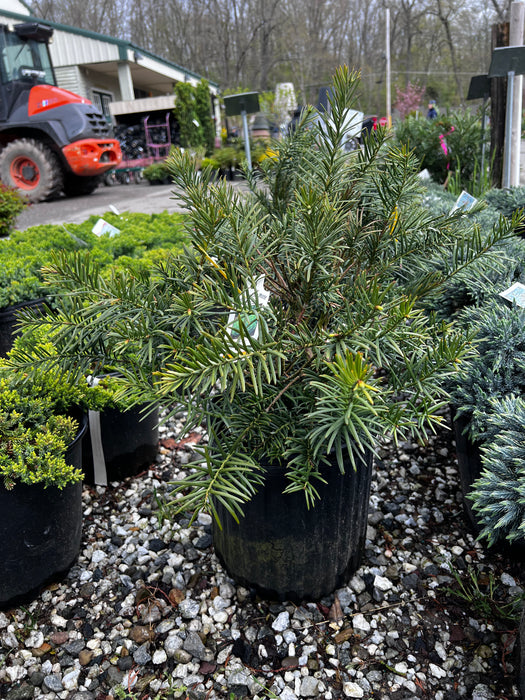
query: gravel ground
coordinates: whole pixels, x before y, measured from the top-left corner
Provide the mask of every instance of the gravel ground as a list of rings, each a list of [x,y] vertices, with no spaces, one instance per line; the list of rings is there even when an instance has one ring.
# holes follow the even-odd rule
[[[406,700],[419,697],[433,700],[519,698],[517,622],[500,617],[506,607],[523,589],[523,564],[497,556],[476,543],[463,517],[451,432],[445,430],[423,447],[406,443],[396,450],[386,444],[376,462],[364,561],[347,585],[319,603],[290,604],[262,600],[230,579],[214,557],[209,516],[203,514],[191,525],[184,517],[158,525],[157,504],[190,458],[199,432],[183,444],[177,443],[182,415],[161,428],[160,454],[155,465],[145,474],[108,487],[84,488],[84,528],[80,558],[64,579],[49,586],[33,602],[0,613],[0,697],[11,700],[33,698],[83,700],[106,700],[110,698],[189,698],[193,700],[251,698],[301,699],[306,698]],[[461,576],[468,600],[462,600],[455,574]],[[486,595],[492,580],[495,590]]]

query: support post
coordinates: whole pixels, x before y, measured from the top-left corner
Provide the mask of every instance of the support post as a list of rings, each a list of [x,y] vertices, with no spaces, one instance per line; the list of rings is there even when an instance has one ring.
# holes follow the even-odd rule
[[[247,116],[247,112],[243,109],[241,113],[243,125],[244,136],[245,146],[245,150],[248,168],[251,172],[252,167],[249,134]]]
[[[507,93],[506,112],[505,135],[505,144],[504,163],[503,180],[502,184],[503,188],[507,188],[511,187],[512,155],[512,120],[513,116],[514,90],[514,84],[515,76],[514,71],[509,71],[507,75]]]
[[[392,126],[391,105],[391,66],[390,43],[390,9],[386,8],[386,29],[385,44],[386,66],[386,112],[387,124],[389,128]]]
[[[496,77],[491,79],[491,86],[490,90],[491,100],[491,109],[490,122],[491,138],[490,155],[492,166],[492,183],[494,187],[500,188],[502,184],[503,166],[503,160],[505,137],[505,114],[506,92],[506,77]],[[492,25],[492,51],[496,48],[508,46],[509,38],[509,22]]]
[[[519,186],[520,171],[521,132],[523,77],[521,74],[514,77],[513,92],[512,115],[510,138],[511,142],[510,149],[509,182],[508,186],[512,187]],[[523,46],[525,11],[525,3],[521,0],[515,0],[511,5],[510,13],[509,34],[509,46]]]

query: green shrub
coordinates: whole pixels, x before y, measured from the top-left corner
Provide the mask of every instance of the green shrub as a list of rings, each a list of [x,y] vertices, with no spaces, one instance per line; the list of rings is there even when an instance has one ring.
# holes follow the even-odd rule
[[[16,218],[23,210],[27,206],[27,202],[18,190],[0,183],[0,236],[6,236],[12,231]]]
[[[221,170],[227,170],[235,167],[242,161],[242,157],[240,150],[232,146],[227,146],[215,150],[212,157],[217,161]]]
[[[485,198],[490,205],[496,210],[506,216],[511,217],[514,212],[525,208],[525,187],[513,187],[508,189],[493,189],[485,193]]]
[[[219,161],[215,158],[212,157],[208,158],[204,158],[201,166],[204,170],[204,168],[210,168],[213,170],[218,170],[220,167]]]
[[[31,300],[52,292],[52,288],[43,284],[42,267],[52,262],[53,251],[62,250],[71,252],[77,250],[89,250],[92,261],[100,266],[106,276],[114,266],[119,268],[142,269],[154,262],[165,259],[169,253],[179,253],[187,239],[183,226],[184,216],[165,212],[156,215],[125,213],[120,216],[108,211],[102,216],[106,221],[120,230],[120,234],[96,236],[92,230],[99,217],[94,215],[81,224],[35,226],[24,231],[14,231],[8,239],[0,240],[0,308],[5,308],[20,302]]]
[[[500,540],[506,539],[511,542],[518,540],[525,540],[525,400],[520,396],[511,395],[499,401],[492,401],[492,413],[488,421],[496,435],[489,445],[482,447],[483,470],[480,478],[476,480],[468,497],[473,501],[473,509],[482,528],[480,537],[487,539],[490,545]]]
[[[152,164],[146,167],[143,171],[143,177],[150,182],[169,182],[169,171],[167,167],[166,161],[159,161]]]
[[[433,120],[421,119],[411,116],[396,124],[395,135],[397,141],[413,150],[421,165],[428,170],[435,181],[443,183],[451,176],[457,176],[461,187],[471,192],[473,191],[475,175],[479,173],[481,157],[481,120],[478,114],[460,110]],[[444,154],[441,137],[445,139],[449,155]]]
[[[263,160],[260,179],[247,175],[247,193],[232,192],[225,182],[210,188],[205,175],[198,176],[187,154],[175,153],[169,164],[191,216],[192,245],[157,280],[126,277],[107,284],[76,255],[61,255],[52,273],[77,290],[76,309],[64,305],[50,321],[63,338],[59,350],[63,367],[90,367],[102,357],[125,374],[129,392],[153,402],[169,401],[188,409],[187,429],[208,417],[216,438],[186,481],[177,485],[182,511],[205,507],[213,511],[215,498],[237,513],[259,483],[260,461],[281,462],[288,481],[286,491],[300,491],[313,504],[321,466],[332,449],[342,466],[343,449],[351,455],[375,444],[378,435],[425,438],[427,427],[443,422],[444,380],[455,373],[466,346],[463,331],[426,315],[420,306],[445,280],[486,253],[495,242],[514,235],[507,221],[483,237],[468,217],[459,214],[437,220],[424,208],[415,159],[404,149],[390,148],[372,140],[362,151],[347,153],[340,148],[340,134],[357,86],[355,79],[342,68],[334,80],[333,129],[322,132],[309,111],[291,137],[282,141],[275,157]],[[447,268],[426,273],[421,264],[429,259],[447,260]],[[37,327],[44,320],[28,312],[26,327]],[[140,325],[129,311],[140,307]]]
[[[83,478],[83,473],[65,462],[65,453],[78,431],[78,422],[63,412],[54,397],[47,393],[36,390],[33,384],[18,373],[12,371],[1,361],[0,366],[0,475],[3,479],[6,488],[12,488],[16,483],[52,485],[61,488],[67,484],[79,481]]]

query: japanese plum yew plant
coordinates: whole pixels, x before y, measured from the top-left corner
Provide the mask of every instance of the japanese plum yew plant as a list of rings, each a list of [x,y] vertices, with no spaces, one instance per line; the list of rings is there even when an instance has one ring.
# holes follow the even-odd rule
[[[209,169],[198,175],[188,153],[175,152],[169,159],[170,172],[189,212],[188,231],[192,245],[160,266],[155,274],[123,272],[105,280],[86,253],[58,254],[46,274],[61,290],[58,313],[44,320],[27,310],[24,315],[26,328],[50,322],[59,356],[40,356],[40,368],[55,364],[79,372],[110,366],[122,372],[126,392],[137,401],[161,402],[187,411],[186,431],[207,419],[211,439],[185,479],[177,483],[175,502],[178,510],[214,509],[220,501],[236,516],[264,480],[263,461],[281,464],[287,475],[287,491],[303,492],[310,506],[315,504],[321,468],[334,453],[341,470],[346,452],[354,462],[383,436],[423,438],[442,421],[440,410],[447,398],[443,382],[453,374],[469,343],[465,331],[424,311],[424,302],[449,280],[512,233],[512,224],[503,220],[487,232],[460,214],[434,216],[423,205],[424,186],[417,176],[418,163],[408,149],[389,144],[383,131],[367,140],[362,149],[349,153],[342,150],[347,110],[356,104],[357,77],[343,67],[334,74],[330,121],[321,129],[314,110],[306,110],[293,135],[272,145],[272,156],[262,161],[258,174],[245,173],[249,192],[234,190],[226,182],[212,183]],[[431,257],[445,262],[429,271],[427,263]]]

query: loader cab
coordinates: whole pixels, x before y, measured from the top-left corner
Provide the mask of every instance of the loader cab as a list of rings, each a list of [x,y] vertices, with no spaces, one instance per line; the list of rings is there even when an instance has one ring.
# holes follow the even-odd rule
[[[48,43],[53,33],[53,29],[43,24],[34,22],[17,24],[12,26],[0,25],[0,119],[6,120],[13,105],[22,93],[29,91],[31,87],[37,84],[47,84],[56,85],[55,77],[48,48]]]

